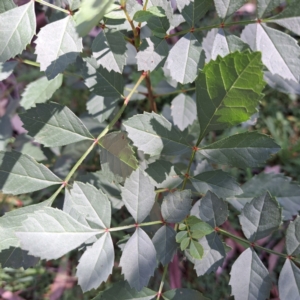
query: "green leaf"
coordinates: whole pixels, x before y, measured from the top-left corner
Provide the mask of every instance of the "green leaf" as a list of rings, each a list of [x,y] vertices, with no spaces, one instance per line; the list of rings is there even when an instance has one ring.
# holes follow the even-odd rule
[[[293,221],[291,221],[287,230],[286,235],[286,248],[288,255],[297,256],[300,254],[300,218],[298,215],[297,218]]]
[[[242,227],[243,232],[248,240],[254,242],[267,236],[271,234],[274,230],[278,229],[281,223],[281,218],[282,210],[279,206],[279,204],[268,192],[262,195],[254,198],[251,202],[246,204],[242,210],[241,215],[239,215],[239,220]]]
[[[60,210],[52,208],[43,208],[43,209],[32,214],[28,214],[28,218],[22,223],[22,227],[16,231],[16,236],[21,240],[22,249],[29,251],[29,254],[49,260],[52,259],[57,259],[70,251],[78,247],[88,239],[100,233],[103,233],[103,231],[91,229],[91,228],[83,225],[64,212]]]
[[[178,126],[178,128],[182,131],[185,129],[194,122],[197,118],[197,113],[196,104],[192,97],[188,95],[184,94],[181,93],[174,98],[171,103],[171,116],[172,114],[174,124]]]
[[[261,18],[271,12],[272,12],[272,10],[279,6],[281,2],[281,0],[258,0],[257,3],[257,17],[260,18]]]
[[[52,173],[48,168],[41,164],[37,163],[34,159],[27,155],[15,151],[7,152],[0,151],[0,189],[3,193],[16,195],[36,191],[53,185],[62,184],[62,180]]]
[[[32,82],[26,86],[26,88],[22,94],[21,102],[20,103],[26,110],[32,107],[35,107],[36,102],[37,103],[43,103],[47,101],[47,100],[51,98],[55,91],[61,87],[63,80],[63,75],[60,74],[51,80],[48,80],[45,76],[37,80]]]
[[[300,14],[299,5],[298,1],[291,1],[281,13],[274,16],[270,21],[275,23],[286,28],[294,33],[298,35],[300,35]],[[280,2],[279,0],[273,2],[276,2],[271,5],[273,6],[279,6]]]
[[[129,176],[132,172],[138,168],[138,162],[135,156],[132,148],[129,143],[126,132],[114,132],[106,135],[99,140],[99,144],[103,147],[100,156],[100,160],[101,164],[107,163],[109,167],[112,172],[125,178]]]
[[[231,276],[229,284],[231,285],[232,292],[230,293],[237,299],[251,299],[264,300],[269,298],[270,292],[272,286],[272,282],[268,271],[261,261],[258,256],[252,248],[248,248],[248,249],[244,251],[234,263],[231,270]]]
[[[93,141],[93,137],[82,122],[68,107],[52,102],[45,104],[37,104],[35,108],[31,108],[20,116],[25,128],[30,136],[34,137],[35,141],[40,143],[47,147],[52,147],[65,145],[88,139]]]
[[[7,11],[17,7],[14,2],[13,0],[2,0],[0,3],[0,14],[1,14]]]
[[[0,31],[0,42],[1,46],[0,53],[0,62],[4,62],[22,52],[30,42],[35,33],[36,29],[36,21],[34,7],[34,1],[31,1],[26,4],[18,7],[13,8],[4,12],[0,14],[0,24],[5,24],[5,26],[1,26]]]
[[[177,7],[180,12],[181,12],[184,7],[188,5],[192,2],[194,2],[194,0],[176,0]]]
[[[1,63],[0,64],[0,81],[2,81],[6,79],[13,73],[14,69],[18,63],[19,62],[13,61],[7,61],[9,62]]]
[[[105,194],[100,190],[98,190],[93,186],[89,184],[84,184],[80,182],[75,182],[69,196],[65,198],[63,209],[64,213],[65,212],[75,219],[79,222],[86,226],[89,226],[95,229],[101,228],[102,229],[110,228],[111,216],[111,206],[110,202]]]
[[[18,247],[11,247],[11,248],[4,250],[0,252],[0,264],[3,269],[6,268],[11,268],[18,269],[20,268],[27,269],[35,265],[39,260],[39,259],[33,256],[29,255],[27,251],[25,251]]]
[[[153,6],[154,7],[158,7],[156,6],[162,7],[167,18],[169,22],[172,26],[176,27],[179,25],[175,26],[173,20],[174,22],[174,16],[173,9],[171,3],[171,1],[167,0],[148,0],[148,6],[147,4],[148,10],[151,10]],[[167,29],[169,29],[168,27]]]
[[[128,137],[133,141],[133,143],[138,149],[151,156],[155,156],[161,154],[172,155],[176,155],[184,153],[192,150],[189,145],[185,139],[184,135],[180,132],[168,121],[164,117],[152,112],[152,113],[143,112],[145,113],[136,115],[123,123],[128,133]]]
[[[201,18],[205,15],[212,5],[212,1],[210,0],[194,0],[190,1],[182,1],[185,3],[179,3],[179,10],[181,10],[182,15],[190,27],[195,27],[201,22],[199,22]]]
[[[118,31],[111,29],[103,29],[94,40],[92,46],[93,56],[97,61],[98,65],[102,66],[109,71],[114,71],[122,74],[124,66],[126,63],[127,51],[126,42],[122,33]]]
[[[190,254],[194,259],[198,260],[202,259],[204,252],[204,250],[201,244],[200,245],[197,241],[191,240],[190,249],[189,247],[190,253]]]
[[[183,251],[188,247],[191,241],[191,238],[189,237],[185,238],[180,242],[180,249]]]
[[[165,196],[163,201],[161,210],[162,216],[165,221],[169,223],[178,223],[180,222],[188,215],[191,208],[192,201],[191,196],[191,191],[189,190],[185,190],[181,191],[176,191]]]
[[[205,51],[206,58],[206,62],[210,61],[211,59],[215,60],[219,54],[222,58],[229,54],[237,51],[241,52],[249,49],[249,46],[245,43],[238,37],[227,30],[220,28],[215,28],[208,32],[207,36],[203,40],[202,46]]]
[[[76,276],[78,277],[78,284],[80,285],[83,292],[98,288],[101,283],[106,281],[109,275],[112,274],[112,270],[114,265],[114,246],[111,237],[110,233],[104,233],[98,241],[96,242],[84,252],[79,261],[77,268]]]
[[[114,97],[104,97],[96,95],[91,95],[91,96],[86,105],[87,107],[87,111],[96,119],[101,123],[102,123],[110,117],[114,110],[117,106],[119,99],[115,99]]]
[[[4,117],[0,117],[0,151],[2,151],[6,149],[6,140],[12,136],[13,130],[11,123],[10,117],[7,115],[2,116]]]
[[[176,289],[170,290],[162,294],[164,300],[180,300],[184,299],[193,300],[209,300],[209,299],[205,297],[198,291],[190,289],[180,288],[178,289]]]
[[[204,67],[205,54],[198,40],[198,36],[196,36],[196,33],[187,33],[176,43],[170,51],[165,64],[166,68],[169,69],[171,77],[178,82],[185,84],[194,82],[200,69]]]
[[[200,153],[209,160],[221,164],[225,164],[240,168],[255,167],[259,167],[264,165],[266,160],[273,154],[279,151],[280,147],[271,138],[266,135],[255,132],[246,132],[244,133],[236,134],[232,136],[222,139],[214,143],[204,147],[199,150],[199,154]]]
[[[190,180],[195,188],[199,193],[206,194],[209,189],[218,196],[225,198],[231,196],[242,194],[242,190],[237,183],[234,178],[227,173],[219,170],[204,172],[200,174],[190,178]]]
[[[156,260],[156,251],[153,244],[151,240],[148,236],[141,228],[137,228],[133,236],[129,239],[124,248],[120,261],[120,267],[122,267],[122,273],[128,282],[131,287],[136,289],[139,292],[148,284],[150,277],[154,275],[154,271],[157,265]]]
[[[15,236],[15,232],[19,230],[22,226],[22,222],[27,219],[28,214],[43,209],[43,207],[51,206],[53,200],[49,199],[40,203],[24,207],[10,211],[0,218],[0,252],[2,253],[3,250],[8,249],[8,255],[13,255],[16,250],[20,247],[20,243],[19,239]],[[1,264],[3,264],[3,260],[1,258]]]
[[[82,39],[78,35],[75,28],[75,23],[72,16],[68,16],[63,19],[48,24],[40,30],[37,36],[35,54],[37,54],[37,60],[40,64],[40,70],[45,71],[46,75],[49,80],[55,78],[60,73],[64,71],[68,65],[74,63],[78,55],[83,50]]]
[[[112,2],[108,0],[83,0],[79,9],[74,16],[76,24],[76,30],[81,37],[85,36],[86,35],[91,31],[94,26],[96,26],[106,13],[110,11],[110,7],[112,6]]]
[[[262,173],[258,175],[253,177],[242,186],[243,193],[235,197],[227,199],[228,202],[233,205],[236,209],[241,210],[244,205],[248,202],[252,201],[253,197],[259,196],[263,193],[269,191],[272,196],[276,198],[283,208],[283,212],[282,212],[284,220],[290,220],[300,209],[300,186],[295,183],[292,183],[290,178],[283,176],[283,174]]]
[[[202,137],[212,130],[218,130],[233,126],[248,120],[256,111],[256,108],[262,96],[261,92],[265,84],[263,80],[263,76],[261,60],[261,54],[258,52],[253,53],[245,52],[241,53],[235,52],[223,58],[218,57],[216,61],[210,61],[199,75],[196,81],[196,88],[198,119],[200,124],[201,134]]]
[[[141,10],[136,12],[133,17],[133,20],[137,22],[147,22],[152,16],[161,17],[165,17],[165,13],[163,9],[161,7],[157,6],[153,6],[145,10]]]
[[[132,173],[129,178],[126,179],[124,186],[122,189],[122,198],[124,202],[126,207],[137,223],[141,223],[149,214],[154,204],[156,194],[154,190],[154,186],[151,183],[148,177],[146,177],[141,169],[138,169]]]
[[[278,284],[279,292],[280,299],[288,299],[295,300],[300,298],[300,270],[293,262],[288,259],[286,259],[285,263],[280,273]]]
[[[210,191],[208,191],[205,196],[200,199],[200,201],[195,203],[191,212],[191,215],[195,215],[203,221],[208,223],[208,224],[214,228],[214,227],[222,225],[227,219],[229,213],[227,205],[227,203],[223,200]]]
[[[158,37],[152,36],[143,40],[142,39],[142,43],[136,56],[138,69],[140,71],[148,71],[152,72],[163,64],[169,52],[169,47],[166,40]]]
[[[211,234],[214,230],[210,225],[204,222],[199,222],[191,226],[190,230],[193,238],[198,239],[202,238],[203,236]]]
[[[184,239],[187,237],[188,237],[187,231],[181,231],[177,233],[175,238],[177,243],[181,243],[183,240]]]
[[[109,72],[101,66],[99,66],[94,58],[87,58],[82,62],[81,73],[85,80],[85,84],[94,94],[105,97],[109,97],[118,98],[122,97],[123,90],[124,88],[124,84],[122,75],[118,73],[113,71]]]
[[[223,19],[227,18],[237,11],[237,10],[247,2],[247,0],[214,0],[216,10],[220,18]]]
[[[253,51],[262,51],[262,61],[264,64],[272,74],[278,74],[284,78],[299,82],[300,72],[300,62],[297,58],[300,54],[300,47],[295,39],[285,33],[269,27],[263,24],[256,24],[247,25],[243,31],[241,37],[244,41],[248,43]],[[289,51],[286,50],[288,46]]]
[[[141,291],[137,292],[134,288],[130,288],[129,284],[124,281],[120,281],[114,284],[108,289],[101,293],[92,300],[150,300],[156,297],[156,292],[151,290],[147,288],[143,288]]]
[[[151,182],[158,188],[165,188],[172,189],[177,187],[183,180],[179,175],[181,174],[179,170],[170,162],[162,160],[156,160],[155,162],[151,163],[145,171],[150,178]]]
[[[178,245],[175,238],[176,234],[175,230],[169,226],[165,225],[160,228],[155,234],[152,239],[152,241],[156,250],[157,254],[157,258],[164,266],[171,262],[177,250]]]
[[[214,232],[205,236],[198,241],[202,246],[204,250],[203,259],[194,261],[194,269],[196,270],[197,276],[202,276],[202,275],[217,271],[218,267],[222,267],[223,262],[226,255],[223,243],[216,232]]]

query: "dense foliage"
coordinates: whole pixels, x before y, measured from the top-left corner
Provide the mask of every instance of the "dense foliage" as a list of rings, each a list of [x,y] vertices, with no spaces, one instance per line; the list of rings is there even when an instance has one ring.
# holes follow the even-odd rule
[[[28,65],[42,72],[38,79],[30,79],[21,97],[20,105],[11,99],[0,120],[0,189],[5,197],[16,195],[31,204],[5,213],[0,219],[0,262],[3,268],[29,268],[37,264],[40,259],[55,260],[76,249],[81,255],[77,263],[76,277],[83,292],[96,289],[121,267],[123,279],[117,280],[107,289],[97,292],[94,299],[141,299],[146,300],[209,299],[210,295],[191,288],[167,288],[166,280],[170,263],[179,257],[193,264],[196,276],[204,276],[221,268],[231,248],[223,240],[232,239],[246,248],[232,264],[229,283],[233,299],[268,299],[273,285],[277,279],[272,278],[261,253],[280,256],[285,260],[278,279],[279,296],[283,299],[300,299],[300,216],[300,186],[283,174],[260,172],[268,160],[285,159],[279,147],[288,147],[276,138],[254,129],[260,104],[264,102],[265,85],[289,94],[299,94],[300,68],[300,48],[294,36],[300,35],[300,12],[298,0],[291,0],[283,7],[280,0],[257,0],[256,12],[243,14],[239,10],[247,0],[145,0],[143,4],[135,0],[110,1],[106,0],[32,0],[18,6],[11,0],[3,0],[0,4],[0,80],[7,80],[13,72],[20,77],[19,66]],[[285,235],[285,252],[261,245],[261,240],[277,233]],[[69,103],[65,86],[69,92],[76,90],[82,98],[88,97],[85,114],[74,114],[77,106],[82,113],[82,102]],[[13,139],[12,118],[17,112],[26,132]],[[229,215],[243,232],[244,238],[227,228]],[[40,26],[36,21],[41,11],[47,23]],[[269,132],[277,134],[269,118]],[[149,280],[154,276],[159,280],[158,286]]]

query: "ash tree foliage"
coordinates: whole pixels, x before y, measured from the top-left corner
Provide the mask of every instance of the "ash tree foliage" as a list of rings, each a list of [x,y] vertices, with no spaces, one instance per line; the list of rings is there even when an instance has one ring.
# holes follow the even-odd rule
[[[121,1],[95,0],[38,1],[56,16],[36,34],[35,1],[17,7],[12,0],[5,0],[0,3],[0,77],[3,81],[12,73],[18,62],[29,63],[40,68],[41,78],[28,84],[21,97],[22,111],[19,115],[29,136],[45,147],[85,147],[85,151],[60,172],[37,161],[33,154],[12,149],[5,151],[6,140],[9,136],[9,114],[0,118],[0,188],[3,193],[17,195],[48,188],[53,194],[45,201],[9,212],[0,218],[0,262],[2,267],[27,268],[34,265],[39,259],[56,259],[75,249],[81,252],[76,275],[83,292],[98,288],[113,272],[117,251],[124,281],[117,282],[99,294],[95,299],[166,299],[209,299],[209,295],[203,295],[198,291],[185,288],[168,290],[164,288],[169,263],[180,253],[194,264],[195,274],[201,276],[215,271],[223,264],[227,249],[222,239],[228,237],[249,246],[236,260],[231,268],[229,285],[234,299],[268,299],[273,283],[268,270],[260,258],[260,250],[272,252],[286,259],[278,280],[280,299],[300,299],[300,219],[297,215],[300,208],[300,187],[282,174],[259,174],[241,186],[224,166],[243,169],[264,166],[267,160],[281,149],[270,136],[240,126],[240,132],[211,142],[208,138],[211,132],[229,129],[248,121],[258,110],[266,82],[283,90],[288,86],[300,84],[300,48],[295,37],[300,35],[300,13],[298,0],[289,0],[284,10],[276,15],[272,14],[281,1],[257,0],[256,17],[242,22],[244,26],[239,36],[232,32],[233,16],[247,1],[243,0],[176,0],[176,11],[169,0],[145,0],[142,4],[134,0]],[[97,134],[68,107],[48,101],[71,71],[82,79],[90,93],[87,110],[101,129]],[[280,227],[283,221],[290,221],[286,231],[286,253],[279,253],[256,245],[256,241],[269,236]],[[162,94],[158,87],[152,87],[150,72],[161,70],[167,91],[173,98],[169,115],[158,113],[156,100]],[[239,210],[239,222],[245,238],[235,236],[221,228],[229,214],[229,210]],[[100,155],[101,171],[77,176],[78,168],[91,153]],[[127,119],[119,119],[131,102],[145,99],[149,101],[150,110],[143,113],[132,112]],[[112,215],[124,205],[131,216],[124,225],[112,226]],[[21,59],[22,52],[34,37],[36,62]],[[147,288],[150,278],[164,269],[159,290]],[[131,83],[124,77],[126,66],[133,64],[140,75]],[[99,29],[88,52],[84,47],[84,39],[96,25]],[[116,246],[112,237],[115,231],[123,231],[125,238]],[[209,10],[217,15],[208,25],[201,22]],[[65,196],[63,206],[58,208],[53,203],[60,194]],[[275,29],[274,23],[287,30]],[[149,235],[149,228],[156,231]]]

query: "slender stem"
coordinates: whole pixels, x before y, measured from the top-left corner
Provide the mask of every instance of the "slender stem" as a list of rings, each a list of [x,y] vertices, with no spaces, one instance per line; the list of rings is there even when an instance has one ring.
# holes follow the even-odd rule
[[[133,22],[133,21],[128,13],[126,7],[126,3],[122,8],[126,17],[126,18],[130,25],[132,29],[134,37],[134,43],[136,48],[138,49],[140,45],[140,39],[139,32],[135,26]]]
[[[148,1],[149,0],[145,0],[144,7],[143,5],[143,10],[146,10],[147,9]]]
[[[111,228],[110,227],[109,232],[120,231],[121,231],[133,228],[149,226],[160,224],[164,223],[162,222],[164,221],[152,221],[154,222],[149,222],[143,223],[136,225],[138,224],[126,225],[128,226],[123,226]]]
[[[235,240],[242,244],[246,244],[248,245],[264,251],[281,257],[286,258],[289,256],[286,254],[285,254],[260,246],[245,239],[234,235],[222,229],[218,228],[217,232],[218,232]],[[291,257],[292,260],[296,259],[292,257]]]
[[[118,120],[124,111],[130,99],[136,90],[143,80],[145,78],[146,74],[143,72],[130,94],[124,99],[124,103],[123,105],[111,122],[110,122],[93,143],[86,151],[77,162],[73,167],[66,177],[62,186],[56,191],[52,197],[54,196],[53,201],[55,198],[66,184],[67,184],[70,179],[84,160],[98,143],[99,139],[105,135],[115,124]]]
[[[192,164],[195,156],[196,150],[193,149],[192,155],[191,155],[189,163],[185,176],[181,190],[184,190],[188,179],[189,179],[190,175],[189,177],[191,166]]]
[[[157,295],[157,296],[156,300],[159,300],[161,297],[163,288],[165,281],[168,268],[168,264],[164,266],[164,269],[161,282],[159,288]]]
[[[148,92],[148,97],[150,104],[151,110],[157,113],[157,108],[155,100],[153,94],[151,82],[150,75],[149,71],[148,70],[146,77],[145,76],[146,85]]]
[[[181,93],[185,93],[189,91],[194,91],[195,89],[195,87],[187,89],[176,90],[172,92],[161,94],[156,94],[155,93],[154,98],[163,97],[167,96]]]
[[[189,32],[198,32],[215,28],[224,28],[236,25],[244,25],[253,24],[259,22],[256,20],[243,20],[245,21],[241,21],[226,23],[216,24],[202,27],[190,29],[187,29],[182,31],[167,35],[166,37],[169,38],[171,37],[183,35],[188,33]],[[265,23],[270,22],[273,20],[266,19],[262,20],[261,18],[260,23]]]
[[[52,8],[63,12],[69,15],[71,14],[70,11],[64,9],[52,4],[47,2],[43,0],[35,0],[33,1],[38,2],[44,5]]]
[[[19,59],[20,62],[33,66],[38,67],[40,67],[40,64],[36,62],[25,59],[23,60],[24,59]]]

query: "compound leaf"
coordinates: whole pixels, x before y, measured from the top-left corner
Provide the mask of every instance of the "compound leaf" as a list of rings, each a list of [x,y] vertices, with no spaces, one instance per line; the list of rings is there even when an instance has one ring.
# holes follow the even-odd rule
[[[128,133],[128,137],[133,141],[133,143],[138,149],[151,156],[155,156],[161,154],[172,155],[176,155],[184,153],[191,149],[189,145],[186,141],[184,135],[180,132],[168,121],[164,117],[153,112],[151,113],[144,112],[144,114],[140,114],[136,115],[123,123]]]
[[[14,2],[13,0],[2,0],[0,3],[0,14],[1,14],[7,11],[17,7]]]
[[[90,226],[95,229],[99,228],[103,229],[110,228],[111,216],[111,204],[106,195],[100,190],[98,190],[93,186],[89,184],[84,184],[80,182],[75,182],[69,196],[65,198],[64,204],[63,211],[67,213],[72,217],[80,222],[80,220],[76,217],[81,214],[84,219],[81,223],[86,226]]]
[[[278,284],[279,292],[280,299],[285,299],[296,300],[300,298],[300,270],[291,260],[287,259],[286,259],[285,263],[280,273]]]
[[[108,289],[101,293],[92,300],[150,300],[156,297],[156,292],[151,290],[147,288],[143,288],[142,290],[138,292],[133,288],[132,289],[126,281],[120,281],[112,285],[112,287]]]
[[[152,239],[152,241],[156,250],[157,254],[157,258],[164,266],[171,262],[177,250],[178,246],[178,245],[175,238],[176,237],[176,233],[174,229],[169,226],[165,225],[160,228],[155,234]]]
[[[265,161],[269,158],[271,154],[278,152],[280,148],[271,138],[266,135],[255,132],[244,132],[246,133],[236,134],[231,136],[220,140],[214,143],[204,147],[198,151],[209,160],[221,164],[231,165],[232,166],[241,168],[254,167],[258,167],[264,165]]]
[[[23,93],[22,96],[20,104],[27,110],[28,109],[35,106],[36,103],[43,103],[50,99],[56,90],[59,89],[62,84],[63,80],[63,76],[64,75],[60,74],[51,80],[48,80],[47,77],[43,77],[37,80],[32,82],[26,86],[26,88]]]
[[[101,123],[108,119],[113,112],[116,107],[119,101],[120,100],[113,97],[106,97],[95,95],[91,95],[91,96],[87,103],[86,108],[87,106],[87,111],[96,119]]]
[[[297,256],[300,254],[300,218],[298,215],[297,218],[293,221],[291,221],[287,230],[286,235],[286,248],[288,255]]]
[[[295,39],[283,32],[269,27],[263,24],[251,24],[246,26],[241,35],[242,39],[249,44],[253,51],[262,51],[262,61],[272,74],[278,74],[284,78],[299,82],[300,75],[299,71],[300,67],[300,61],[298,58],[300,55],[300,47]]]
[[[129,176],[132,172],[138,168],[138,162],[135,156],[132,148],[129,143],[126,132],[114,132],[106,135],[99,140],[99,144],[103,147],[100,156],[100,160],[101,164],[107,163],[109,167],[112,172],[121,176],[125,178]]]
[[[273,17],[270,21],[284,27],[298,35],[300,35],[300,16],[299,3],[296,1],[291,1],[281,13]],[[272,5],[278,4],[275,6],[279,6],[280,2],[279,0],[271,2],[276,2]]]
[[[137,223],[141,223],[146,217],[150,212],[154,204],[155,200],[155,195],[154,187],[151,183],[148,177],[144,175],[143,171],[141,169],[137,169],[131,174],[129,178],[126,179],[124,186],[122,189],[122,198],[124,202],[126,207]]]
[[[194,122],[197,118],[197,110],[195,101],[188,95],[184,94],[180,94],[174,98],[171,103],[171,116],[172,114],[174,124],[178,126],[178,128],[182,131]]]
[[[246,300],[250,299],[265,300],[269,298],[270,290],[272,286],[272,282],[268,271],[261,261],[256,253],[252,248],[248,248],[248,249],[244,251],[234,263],[232,267],[231,273],[231,278],[229,284],[231,285],[232,293],[236,300]]]
[[[0,81],[2,81],[8,78],[13,72],[15,67],[18,63],[19,62],[13,61],[6,61],[8,62],[0,63]]]
[[[114,246],[111,237],[110,233],[104,233],[91,247],[87,248],[81,257],[78,264],[77,269],[76,275],[78,278],[78,283],[81,287],[83,292],[98,288],[101,283],[106,281],[108,277],[112,272],[114,264]]]
[[[95,94],[100,96],[107,97],[111,97],[118,98],[122,97],[123,90],[124,88],[124,84],[122,75],[114,71],[109,72],[101,66],[99,66],[94,58],[86,58],[83,62],[81,68],[82,76],[84,77],[86,86]]]
[[[248,1],[246,0],[214,0],[216,10],[218,14],[221,19],[225,19],[232,15],[234,13],[242,6]]]
[[[85,36],[86,35],[92,30],[94,26],[98,25],[99,21],[103,18],[106,13],[110,11],[110,7],[113,5],[111,1],[107,0],[83,0],[79,9],[76,13],[74,17],[76,24],[76,30],[81,37]]]
[[[258,51],[253,53],[247,52],[240,53],[235,52],[223,58],[219,56],[215,61],[210,61],[199,75],[196,81],[196,91],[198,118],[202,137],[211,130],[218,130],[233,126],[248,120],[256,111],[256,108],[262,96],[261,92],[265,84],[263,80],[263,76],[261,60],[261,55]]]
[[[155,162],[151,163],[145,171],[149,177],[150,179],[157,188],[167,188],[171,189],[175,188],[183,181],[182,177],[178,176],[182,173],[170,162],[161,160],[156,160]]]
[[[227,219],[229,213],[227,203],[216,195],[210,191],[208,191],[205,196],[201,198],[199,202],[196,202],[192,209],[191,215],[194,215],[210,225],[214,228],[223,224]]]
[[[188,215],[191,208],[192,201],[191,196],[191,191],[189,190],[184,190],[182,191],[176,191],[165,196],[163,201],[161,210],[164,220],[169,223],[177,223],[181,221]]]
[[[49,80],[55,78],[60,73],[64,71],[68,65],[75,62],[78,55],[83,49],[82,40],[78,35],[75,28],[75,23],[72,16],[68,16],[63,19],[48,24],[41,29],[37,36],[36,47],[37,60],[40,64],[40,70],[45,72],[46,75]]]
[[[201,238],[198,242],[202,245],[204,252],[202,260],[194,260],[194,269],[196,270],[197,276],[200,276],[214,272],[220,267],[222,266],[224,259],[226,255],[223,243],[216,232],[214,232]]]
[[[36,105],[36,107],[32,108],[19,116],[24,124],[24,128],[28,131],[28,135],[32,136],[38,142],[47,147],[52,147],[65,145],[88,139],[92,140],[94,138],[82,122],[68,107],[53,102],[45,104],[41,103]]]
[[[195,188],[199,193],[206,194],[209,189],[218,196],[224,198],[235,195],[238,195],[242,193],[242,190],[237,183],[234,178],[229,175],[221,170],[217,170],[213,171],[207,171],[190,178],[190,180]]]
[[[163,63],[169,52],[168,42],[164,39],[153,36],[143,40],[141,45],[139,51],[136,56],[138,69],[140,71],[149,71],[151,72],[161,65]]]
[[[111,29],[103,29],[94,40],[92,46],[93,56],[97,61],[98,65],[102,66],[110,72],[112,70],[118,73],[122,73],[124,66],[126,63],[127,51],[126,42],[122,33],[118,31]]]
[[[257,17],[260,18],[261,18],[269,13],[274,9],[280,5],[281,1],[282,0],[258,0],[257,3]]]
[[[265,193],[262,195],[254,198],[251,202],[246,204],[242,210],[241,215],[239,215],[239,219],[244,233],[248,240],[254,242],[265,237],[269,235],[280,226],[282,217],[281,216],[282,210],[279,206],[279,204],[269,193]]]
[[[205,15],[212,5],[212,1],[210,0],[194,0],[190,1],[184,1],[184,3],[180,3],[178,8],[182,10],[181,11],[183,17],[191,28],[196,27],[199,23],[200,19]]]
[[[180,39],[173,47],[170,51],[165,64],[166,68],[169,69],[171,77],[178,82],[185,84],[193,82],[196,78],[199,70],[203,68],[205,59],[205,54],[195,34],[189,32]]]
[[[243,193],[235,197],[226,200],[233,205],[236,209],[241,210],[244,205],[248,202],[252,201],[253,197],[259,196],[263,193],[269,191],[272,196],[276,198],[283,208],[283,212],[282,212],[284,220],[290,220],[300,209],[300,186],[296,184],[291,182],[291,178],[286,177],[281,174],[271,174],[262,173],[258,175],[253,177],[242,186]]]
[[[195,300],[209,300],[209,299],[205,297],[198,291],[190,289],[180,288],[178,289],[176,289],[170,290],[162,294],[164,300],[180,300],[184,299]]]
[[[53,185],[62,184],[62,180],[55,175],[45,166],[36,162],[34,159],[27,155],[15,151],[7,152],[0,151],[0,189],[3,193],[16,195],[36,191]]]
[[[122,273],[132,288],[134,288],[138,291],[141,291],[148,283],[150,278],[154,273],[157,264],[156,261],[156,252],[153,244],[151,240],[145,232],[141,228],[137,228],[135,232],[131,238],[127,242],[125,246],[121,257],[120,264],[122,268]]]
[[[215,60],[219,54],[222,58],[229,54],[237,51],[242,52],[250,47],[245,43],[238,37],[230,32],[226,30],[221,28],[217,29],[215,28],[208,32],[207,36],[203,40],[202,45],[206,55],[206,62],[210,61],[211,59]]]
[[[64,212],[60,210],[48,207],[36,212],[32,214],[28,214],[28,218],[24,220],[21,227],[16,232],[17,237],[21,240],[22,249],[29,251],[29,254],[49,260],[52,259],[57,259],[70,251],[78,247],[90,238],[104,231],[95,230],[89,227],[83,225]]]
[[[1,26],[0,31],[0,42],[1,46],[0,53],[0,62],[4,62],[22,52],[30,42],[36,30],[36,21],[34,7],[34,1],[31,1],[26,4],[18,7],[13,8],[4,12],[0,14],[0,24],[6,24]]]

